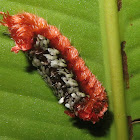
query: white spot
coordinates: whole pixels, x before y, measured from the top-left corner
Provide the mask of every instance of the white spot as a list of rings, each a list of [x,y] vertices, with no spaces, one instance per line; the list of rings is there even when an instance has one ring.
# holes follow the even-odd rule
[[[70,95],[74,98],[76,98],[76,94],[74,93],[73,93]]]
[[[59,66],[61,67],[65,67],[68,66],[64,63],[66,63],[64,59],[59,59]]]
[[[49,48],[48,49],[48,50],[51,55],[55,55],[59,54],[59,51],[57,49]]]
[[[65,73],[69,73],[68,69],[64,68],[64,70],[67,72]]]
[[[38,47],[40,42],[38,41],[37,40],[35,45]]]
[[[81,97],[85,97],[85,94],[81,92],[77,92],[76,94]]]
[[[71,88],[67,88],[68,93],[70,93],[75,92],[75,93],[79,91],[78,87],[69,87]]]
[[[78,87],[74,87],[73,90],[73,92],[78,92],[79,90],[79,88]]]
[[[57,60],[56,58],[55,60],[51,61],[51,67],[55,67],[56,68],[60,66],[61,67],[63,67],[68,66],[62,62],[61,59]]]
[[[65,69],[58,69],[58,71],[57,69],[58,73],[66,75],[67,73],[63,70]]]
[[[43,54],[46,58],[50,60],[54,60],[57,59],[57,56],[52,56],[49,54]]]
[[[70,86],[78,86],[78,85],[77,81],[71,78],[69,78],[68,82]]]
[[[77,81],[71,78],[62,77],[61,79],[65,82],[67,86],[78,86],[78,85]]]
[[[46,38],[44,41],[43,39],[43,44],[46,46],[48,46],[49,42],[48,38],[47,40]]]
[[[33,66],[35,66],[36,67],[41,65],[40,61],[38,61],[40,60],[36,58],[36,57],[34,57],[32,62]]]
[[[61,104],[64,102],[64,97],[62,97],[59,101],[58,103]]]
[[[63,70],[65,69],[58,69],[58,73],[60,74],[64,74],[67,78],[72,78],[73,76],[73,74],[68,72],[68,73]]]
[[[49,40],[47,39],[48,40],[43,40],[43,50],[47,50],[48,48]]]
[[[73,76],[72,72],[71,74],[66,74],[67,79],[68,78],[72,78]]]
[[[70,108],[70,104],[66,103],[65,106],[65,107]]]
[[[61,77],[62,80],[66,83],[67,83],[67,78],[65,77]]]
[[[57,59],[52,61],[51,62],[51,67],[55,67],[56,69],[58,67],[58,63],[59,63]]]
[[[45,39],[45,37],[39,34],[38,33],[38,38],[41,40]]]

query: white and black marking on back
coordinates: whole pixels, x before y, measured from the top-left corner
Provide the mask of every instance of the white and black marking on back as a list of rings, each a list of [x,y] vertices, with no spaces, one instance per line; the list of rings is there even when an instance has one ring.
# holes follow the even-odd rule
[[[51,87],[55,90],[55,94],[58,98],[59,99],[59,103],[62,104],[62,103],[68,108],[71,110],[73,110],[74,105],[86,96],[84,93],[80,92],[77,81],[75,80],[72,72],[71,72],[67,69],[67,65],[65,61],[61,56],[60,52],[56,49],[50,47],[49,44],[49,40],[45,38],[45,37],[41,35],[37,35],[34,40],[34,46],[31,50],[27,51],[27,54],[29,58],[32,62],[33,66],[37,67],[38,70],[40,74],[47,83]]]

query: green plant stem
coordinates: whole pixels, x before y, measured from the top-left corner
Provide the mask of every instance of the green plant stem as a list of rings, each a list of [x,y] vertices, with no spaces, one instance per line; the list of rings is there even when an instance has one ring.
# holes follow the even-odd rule
[[[116,0],[102,0],[100,3],[101,24],[101,29],[103,40],[104,56],[105,68],[106,74],[106,78],[108,82],[107,88],[109,93],[110,106],[111,111],[113,111],[114,118],[113,131],[112,133],[116,133],[111,135],[112,136],[116,136],[110,139],[117,140],[128,140],[128,136],[127,119],[125,109],[124,87],[123,79],[122,62],[120,42],[118,18],[117,4]]]

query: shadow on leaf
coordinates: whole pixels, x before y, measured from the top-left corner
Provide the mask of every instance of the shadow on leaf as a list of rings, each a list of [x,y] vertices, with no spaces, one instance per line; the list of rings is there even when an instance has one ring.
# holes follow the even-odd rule
[[[72,120],[74,126],[80,129],[87,129],[90,133],[92,135],[97,137],[101,137],[107,135],[107,131],[108,132],[113,121],[113,114],[111,112],[107,111],[104,116],[104,118],[100,120],[100,121],[95,124],[91,123],[93,122],[85,121],[81,120],[77,118],[71,119],[71,122]]]
[[[29,57],[26,57],[28,64],[29,65],[25,68],[26,72],[31,73],[35,71],[36,70],[38,69],[32,65],[32,61],[27,58]]]

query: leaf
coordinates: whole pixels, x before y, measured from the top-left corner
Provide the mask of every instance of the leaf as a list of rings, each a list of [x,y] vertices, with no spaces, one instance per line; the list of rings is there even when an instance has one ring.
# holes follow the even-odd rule
[[[0,45],[1,49],[0,62],[1,65],[0,70],[0,139],[5,140],[30,139],[31,140],[61,140],[65,139],[70,140],[74,139],[87,140],[99,139],[104,140],[110,139],[111,140],[119,139],[119,137],[124,136],[126,140],[128,136],[125,112],[134,119],[140,118],[139,106],[140,102],[140,98],[138,85],[140,84],[139,78],[140,74],[139,55],[140,51],[139,44],[139,34],[140,30],[139,25],[139,17],[140,13],[139,8],[140,4],[138,0],[122,0],[122,7],[118,13],[116,4],[114,0],[109,1],[105,0],[100,1],[68,0],[64,1],[60,0],[39,0],[35,1],[25,0],[27,1],[12,0],[6,1],[0,0],[0,9],[5,12],[8,11],[12,15],[24,11],[33,13],[47,20],[49,23],[58,27],[62,33],[70,39],[72,43],[78,50],[90,69],[102,83],[106,88],[109,98],[109,109],[114,115],[113,123],[109,113],[105,117],[101,122],[94,125],[90,123],[72,119],[63,113],[65,109],[62,105],[59,105],[52,91],[45,83],[36,71],[28,72],[29,63],[22,52],[15,54],[10,52],[10,48],[14,46],[14,42],[6,36],[3,35],[3,32],[7,32],[7,28],[0,26],[0,38],[1,40]],[[127,56],[130,88],[126,89],[123,82],[120,45],[122,41],[126,41],[125,50]],[[140,137],[139,131],[140,127],[137,123],[133,127],[133,139],[138,140]],[[126,101],[126,109],[125,107],[124,96]],[[116,116],[119,114],[124,114],[123,116]],[[111,44],[109,43],[112,41],[116,41]],[[118,80],[114,79],[115,76]]]
[[[123,3],[124,7],[123,5],[122,10],[119,15],[120,25],[120,33],[121,41],[126,41],[125,50],[125,51],[127,55],[128,66],[129,80],[130,89],[125,89],[126,103],[126,109],[127,115],[132,117],[132,120],[140,118],[140,113],[139,109],[140,99],[139,89],[140,79],[139,81],[140,75],[140,63],[139,65],[140,53],[139,41],[140,25],[140,12],[138,9],[139,5],[140,7],[140,3],[138,0],[132,1],[127,1],[125,0]],[[140,135],[139,131],[140,129],[140,125],[138,124],[134,124],[133,127],[133,139],[136,140],[140,139]]]

